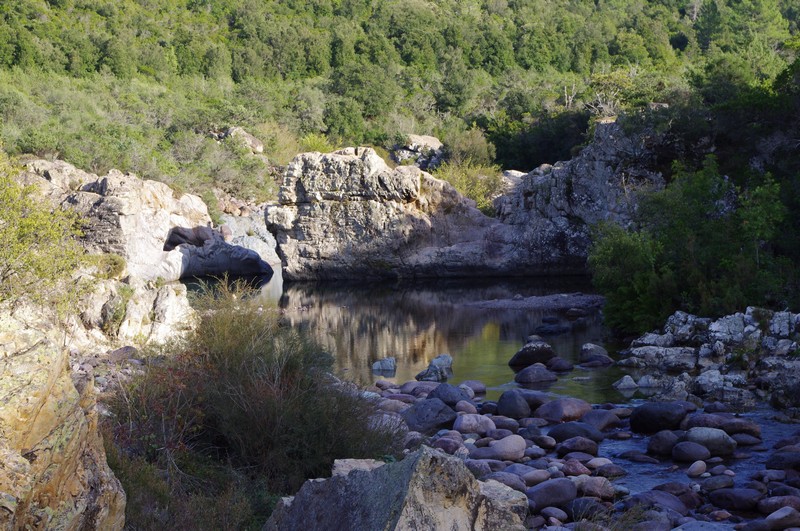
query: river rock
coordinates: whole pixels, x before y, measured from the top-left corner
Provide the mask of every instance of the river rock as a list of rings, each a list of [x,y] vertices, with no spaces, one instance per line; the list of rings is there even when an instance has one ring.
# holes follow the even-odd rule
[[[647,454],[667,456],[668,455],[672,455],[672,450],[679,440],[678,434],[670,430],[661,430],[650,437],[647,447]]]
[[[515,490],[524,493],[527,487],[521,477],[515,474],[504,471],[493,472],[485,476],[481,477],[481,481],[485,481],[494,480]]]
[[[592,472],[577,459],[566,459],[560,469],[560,472],[565,476],[570,477],[584,475],[588,475]]]
[[[576,421],[572,421],[554,426],[548,431],[548,435],[558,442],[562,442],[573,437],[584,437],[598,443],[604,439],[604,435],[595,427],[588,423]]]
[[[416,403],[401,413],[402,418],[404,419],[410,430],[420,432],[426,434],[430,434],[441,428],[449,428],[453,423],[457,416],[454,410],[438,398],[433,398],[420,401]]]
[[[790,507],[783,507],[770,514],[766,517],[766,521],[770,525],[771,529],[784,529],[800,527],[800,513],[796,508]]]
[[[523,494],[494,481],[482,483],[475,479],[461,460],[424,447],[400,461],[369,471],[354,470],[347,475],[306,481],[294,497],[281,499],[264,527],[265,531],[292,529],[434,529],[438,528],[477,529],[501,528],[522,531],[524,527],[522,523],[527,510],[527,500]]]
[[[625,375],[619,380],[618,380],[611,385],[620,391],[635,390],[640,386],[636,383],[630,375]]]
[[[456,417],[453,428],[461,433],[476,433],[482,436],[486,434],[487,432],[496,428],[495,424],[490,417],[477,414],[464,414]]]
[[[784,495],[786,496],[773,496],[765,498],[759,501],[757,508],[760,513],[765,514],[769,514],[783,507],[791,507],[799,511],[800,511],[800,496]]]
[[[441,400],[449,406],[454,407],[460,401],[469,401],[469,398],[464,391],[453,385],[446,383],[442,383],[434,389],[428,394],[428,399],[437,398]]]
[[[570,397],[556,399],[541,405],[534,413],[534,416],[539,417],[554,423],[571,421],[579,419],[585,414],[592,409],[591,404],[583,400]]]
[[[540,510],[546,507],[562,507],[577,497],[578,492],[576,486],[570,479],[564,478],[557,478],[546,481],[527,489],[526,494],[527,498],[531,501],[534,510]]]
[[[531,412],[530,406],[524,396],[517,390],[508,390],[503,393],[498,400],[497,405],[497,414],[510,417],[515,419],[519,419],[530,416]]]
[[[737,447],[736,442],[726,433],[722,429],[699,427],[688,429],[685,436],[686,440],[700,444],[706,448],[715,456],[725,456],[732,455]]]
[[[613,485],[607,478],[603,477],[591,476],[586,475],[582,476],[576,476],[570,479],[576,484],[579,494],[583,496],[589,496],[599,498],[605,500],[612,500],[615,495],[615,490]]]
[[[556,356],[550,344],[540,340],[536,340],[526,344],[509,360],[508,365],[513,369],[517,371],[524,368],[537,363],[545,364],[547,361]]]
[[[673,372],[690,371],[694,370],[697,365],[697,354],[695,349],[687,347],[666,347],[644,346],[631,349],[627,352],[629,356],[620,360],[616,364],[625,367],[646,369],[647,368]]]
[[[709,499],[714,505],[723,509],[743,511],[749,511],[755,509],[762,495],[758,490],[745,488],[723,488],[709,492]]]
[[[523,369],[514,376],[514,381],[521,384],[537,384],[557,381],[558,378],[556,374],[547,369],[543,364],[537,363]]]
[[[69,352],[62,346],[63,336],[40,322],[33,329],[25,323],[36,323],[36,315],[26,315],[21,321],[0,312],[0,491],[0,529],[104,529],[119,530],[123,529],[126,498],[119,482],[107,465],[105,451],[98,428],[98,411],[92,377],[81,379],[78,387],[70,377]]]
[[[565,440],[556,447],[556,452],[559,457],[563,457],[572,452],[582,452],[593,456],[597,456],[598,444],[594,441],[585,437],[577,436]]]
[[[499,440],[491,441],[487,447],[479,448],[470,451],[470,457],[473,459],[490,459],[516,461],[523,457],[526,447],[525,441],[521,436],[514,434]]]
[[[475,395],[486,395],[486,386],[483,382],[476,380],[467,380],[462,382],[459,387],[464,386],[469,387],[473,391]]]
[[[674,460],[680,462],[689,462],[702,461],[711,457],[711,453],[704,445],[690,441],[684,441],[676,444],[672,449],[671,455]]]
[[[703,461],[696,461],[688,468],[687,472],[687,476],[694,478],[700,476],[705,473],[707,469],[707,464]]]
[[[389,373],[394,374],[396,370],[396,357],[388,357],[377,361],[373,363],[372,368],[373,373]]]
[[[568,372],[574,370],[574,366],[571,362],[561,357],[557,356],[547,361],[546,365],[547,369],[553,372]]]
[[[620,426],[622,422],[618,416],[611,411],[598,409],[592,409],[581,417],[581,421],[594,427],[601,431],[605,431]]]
[[[631,428],[634,432],[643,433],[654,433],[666,429],[678,429],[683,419],[687,413],[686,405],[680,402],[649,402],[635,408],[630,416]]]

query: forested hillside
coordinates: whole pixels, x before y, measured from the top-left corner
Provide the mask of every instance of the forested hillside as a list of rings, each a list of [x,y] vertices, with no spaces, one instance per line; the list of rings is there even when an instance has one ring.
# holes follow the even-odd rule
[[[265,138],[270,155],[286,158],[305,134],[324,134],[335,144],[367,143],[390,146],[398,134],[435,133],[454,144],[475,124],[494,143],[499,164],[527,171],[539,163],[568,158],[572,147],[583,142],[590,116],[642,108],[652,101],[690,107],[690,115],[747,97],[767,98],[775,80],[795,58],[789,39],[796,33],[800,9],[798,0],[585,1],[553,2],[542,0],[318,0],[306,1],[208,0],[8,0],[0,5],[0,111],[3,139],[9,151],[56,155],[85,168],[103,172],[113,165],[149,177],[178,180],[189,186],[213,173],[234,180],[259,169],[229,148],[212,145],[207,133],[231,125],[243,125]],[[700,117],[691,127],[709,127]],[[713,131],[689,131],[699,137]]]

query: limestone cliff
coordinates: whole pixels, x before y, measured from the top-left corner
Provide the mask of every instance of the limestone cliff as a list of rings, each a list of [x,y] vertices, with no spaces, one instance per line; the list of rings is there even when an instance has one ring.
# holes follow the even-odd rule
[[[498,218],[487,218],[451,186],[414,167],[391,168],[370,148],[350,148],[329,154],[309,153],[298,155],[287,168],[280,194],[280,205],[267,209],[267,225],[275,235],[287,279],[386,277],[497,276],[584,273],[591,225],[604,219],[629,224],[640,191],[664,186],[661,176],[642,169],[649,153],[643,137],[630,138],[613,122],[598,124],[594,142],[571,161],[537,169],[526,175],[496,202]]]
[[[90,529],[121,529],[124,524],[125,495],[118,481],[108,467],[102,441],[97,430],[98,417],[92,381],[81,382],[79,390],[70,378],[68,353],[53,337],[3,313],[0,317],[0,530],[51,529],[67,530]]]

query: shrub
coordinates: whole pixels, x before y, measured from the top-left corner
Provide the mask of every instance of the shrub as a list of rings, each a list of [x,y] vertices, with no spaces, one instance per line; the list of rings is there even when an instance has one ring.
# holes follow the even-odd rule
[[[329,474],[333,459],[347,457],[377,457],[393,454],[402,438],[397,426],[380,423],[373,403],[362,397],[355,387],[340,382],[328,373],[333,360],[303,334],[280,323],[278,314],[264,309],[237,283],[232,288],[223,283],[195,301],[202,319],[194,333],[185,342],[151,354],[144,373],[121,389],[112,407],[116,415],[113,439],[134,459],[141,459],[163,470],[172,488],[187,489],[187,478],[201,478],[222,493],[244,477],[250,482],[263,481],[269,488],[259,488],[260,498],[248,502],[255,512],[264,511],[270,494],[296,491],[305,479]]]
[[[448,162],[440,166],[435,172],[435,176],[448,182],[452,185],[463,195],[475,201],[478,209],[488,216],[493,216],[495,212],[493,201],[503,190],[503,180],[499,167],[488,165],[481,165],[468,162],[457,164]]]
[[[35,186],[20,185],[15,179],[19,170],[0,148],[0,301],[16,301],[23,297],[42,303],[51,303],[66,308],[72,295],[78,294],[74,284],[70,283],[72,275],[81,263],[83,251],[77,240],[79,234],[79,221],[74,212],[53,207],[37,195]]]
[[[306,152],[314,152],[329,153],[335,150],[335,148],[324,134],[318,133],[308,133],[300,139],[302,150]]]

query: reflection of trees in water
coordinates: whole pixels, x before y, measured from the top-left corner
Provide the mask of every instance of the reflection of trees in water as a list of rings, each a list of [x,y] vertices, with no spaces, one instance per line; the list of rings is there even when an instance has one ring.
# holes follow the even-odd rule
[[[525,296],[542,293],[542,286],[527,286],[523,284],[494,285],[483,287],[462,283],[458,285],[397,289],[383,285],[373,286],[293,284],[286,287],[280,305],[291,324],[306,329],[336,356],[338,368],[350,368],[359,373],[378,359],[394,355],[400,365],[424,365],[436,355],[446,352],[456,357],[475,339],[487,334],[501,341],[522,343],[542,322],[542,317],[558,315],[552,311],[532,310],[484,309],[464,306],[463,304],[480,300],[509,299],[518,294]],[[559,354],[568,359],[576,360],[581,344],[587,341],[601,339],[602,329],[599,314],[592,314],[581,323],[572,323],[574,332],[547,338]],[[562,316],[560,322],[570,324]]]

